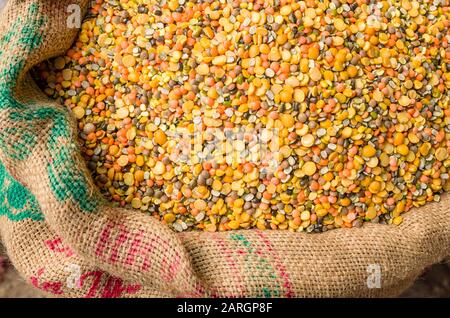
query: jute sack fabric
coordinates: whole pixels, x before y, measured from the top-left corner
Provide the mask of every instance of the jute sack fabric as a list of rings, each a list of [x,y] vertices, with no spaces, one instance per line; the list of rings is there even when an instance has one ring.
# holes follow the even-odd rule
[[[86,11],[88,1],[11,0],[0,17],[0,232],[9,256],[21,275],[32,284],[48,293],[63,297],[230,297],[294,297],[395,296],[405,290],[426,267],[450,255],[450,196],[444,195],[440,203],[430,203],[405,215],[404,223],[399,226],[367,224],[360,228],[335,230],[319,234],[292,233],[287,231],[269,231],[247,230],[219,233],[192,232],[177,234],[150,216],[135,211],[110,207],[96,189],[79,152],[75,120],[65,108],[44,96],[28,74],[31,67],[44,60],[62,54],[69,48],[78,30],[67,27],[68,5],[79,4],[82,13]]]

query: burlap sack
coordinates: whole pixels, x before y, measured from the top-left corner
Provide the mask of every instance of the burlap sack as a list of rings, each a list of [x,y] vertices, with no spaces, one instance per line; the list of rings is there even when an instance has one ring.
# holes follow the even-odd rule
[[[41,61],[64,53],[74,39],[78,30],[66,28],[67,6],[76,2],[85,12],[88,1],[15,0],[9,2],[0,18],[0,225],[2,239],[13,264],[30,283],[48,293],[63,297],[179,297],[212,296],[271,297],[394,296],[405,290],[426,267],[450,255],[450,196],[443,196],[441,203],[432,203],[406,214],[404,223],[399,226],[367,224],[360,228],[335,230],[321,234],[307,234],[282,231],[259,231],[255,230],[214,233],[193,232],[177,234],[151,217],[135,211],[109,207],[95,187],[78,150],[74,119],[64,107],[46,98],[28,75],[29,69]]]

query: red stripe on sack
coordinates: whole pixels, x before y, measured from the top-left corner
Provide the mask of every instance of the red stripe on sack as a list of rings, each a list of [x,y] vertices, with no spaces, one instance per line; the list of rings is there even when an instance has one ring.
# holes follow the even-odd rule
[[[59,281],[51,282],[53,281],[48,281],[40,282],[38,276],[40,276],[45,272],[45,268],[39,268],[37,272],[37,276],[31,276],[30,279],[31,284],[35,287],[39,289],[52,294],[59,295],[63,294],[62,288],[63,284],[63,283]]]
[[[237,263],[232,256],[233,252],[229,247],[226,241],[218,235],[214,233],[214,238],[219,245],[221,249],[225,254],[227,263],[233,270],[233,276],[237,276],[237,280],[239,285],[240,294],[239,297],[243,297],[244,295],[244,287],[242,283],[242,276],[237,274],[241,274],[240,273],[237,266],[239,265]]]
[[[137,233],[136,232],[130,248],[127,254],[127,256],[125,262],[126,265],[131,266],[134,264],[136,256],[140,252],[143,235],[144,231],[140,229],[139,229]]]
[[[102,257],[106,248],[109,244],[110,237],[112,228],[114,227],[114,223],[110,221],[108,221],[101,233],[100,236],[97,246],[95,254],[100,257]]]
[[[112,264],[116,263],[119,259],[119,250],[123,243],[126,242],[127,238],[128,238],[129,232],[123,224],[119,224],[118,226],[119,230],[119,234],[117,236],[114,244],[112,248],[112,251],[110,256],[109,261]]]
[[[271,243],[267,238],[263,232],[259,230],[255,230],[257,234],[262,240],[267,248],[267,249],[274,258],[277,269],[280,273],[281,277],[285,280],[283,285],[286,290],[286,294],[284,295],[288,298],[291,298],[295,296],[295,295],[292,289],[292,284],[291,284],[289,275],[287,272],[278,255],[274,249]]]
[[[71,257],[71,256],[75,255],[73,251],[68,245],[64,245],[62,238],[57,236],[55,239],[50,239],[44,242],[45,245],[52,251],[60,253],[65,253],[67,257]]]

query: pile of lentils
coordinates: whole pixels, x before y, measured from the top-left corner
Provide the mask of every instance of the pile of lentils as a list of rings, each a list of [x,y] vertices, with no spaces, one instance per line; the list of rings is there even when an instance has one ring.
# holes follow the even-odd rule
[[[427,202],[439,200],[439,194],[449,189],[450,151],[450,10],[448,0],[383,0],[305,0],[97,0],[92,2],[75,42],[65,55],[45,62],[35,68],[34,73],[45,93],[66,105],[77,120],[82,153],[97,185],[113,205],[133,208],[152,215],[177,231],[196,229],[214,232],[250,228],[318,232],[343,227],[360,227],[364,221],[399,225],[402,221],[402,213]],[[278,148],[271,153],[278,163],[274,170],[250,161],[240,162],[205,156],[202,149],[194,148],[193,161],[187,162],[180,159],[175,150],[179,142],[168,133],[182,126],[192,132],[197,117],[205,134],[208,127],[220,130],[228,128],[277,129],[278,133],[265,138],[277,138]],[[210,136],[205,136],[205,148]]]

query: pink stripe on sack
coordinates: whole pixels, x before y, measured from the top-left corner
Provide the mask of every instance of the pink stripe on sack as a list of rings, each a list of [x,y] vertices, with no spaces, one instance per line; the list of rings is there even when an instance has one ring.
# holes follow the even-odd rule
[[[45,268],[39,268],[37,272],[37,276],[31,276],[30,279],[31,284],[37,288],[49,293],[57,295],[59,295],[63,294],[63,289],[62,291],[63,283],[60,281],[46,281],[40,282],[39,280],[39,276],[43,275],[45,271]]]
[[[289,298],[291,298],[295,296],[295,295],[292,289],[292,284],[291,284],[289,275],[287,272],[278,255],[274,249],[270,241],[265,235],[263,231],[257,230],[255,230],[257,234],[262,240],[270,254],[275,260],[275,264],[276,268],[279,272],[281,277],[285,280],[283,285],[286,290],[286,292],[285,296]]]
[[[116,238],[115,242],[112,248],[112,251],[110,257],[109,262],[113,264],[117,262],[119,258],[118,253],[119,255],[119,250],[122,244],[127,240],[129,233],[129,232],[123,224],[119,224],[118,227],[120,232],[119,233]]]
[[[86,295],[85,294],[85,298],[91,298],[95,297],[99,289],[100,284],[102,276],[104,272],[100,271],[91,271],[83,274],[80,278],[80,286],[83,286],[85,282],[88,277],[93,277],[93,281]]]
[[[150,242],[146,243],[144,242],[143,246],[142,244],[142,250],[139,252],[143,254],[144,259],[142,264],[141,271],[145,272],[146,270],[147,272],[150,267],[151,263],[151,255],[155,249],[156,247],[156,243],[154,238],[152,238],[151,237]]]
[[[100,235],[99,241],[98,241],[96,250],[95,254],[100,257],[102,257],[106,248],[109,243],[112,228],[114,227],[114,223],[110,221],[109,221],[105,226],[103,230]]]
[[[122,297],[126,293],[133,294],[140,290],[141,285],[137,284],[131,285],[124,285],[123,280],[119,278],[114,276],[110,276],[106,273],[102,271],[90,271],[85,273],[81,276],[80,281],[81,287],[86,283],[88,278],[92,276],[93,280],[88,291],[85,295],[85,298],[93,298],[97,296],[97,295],[103,298],[115,298]],[[107,276],[105,284],[101,284],[102,279],[105,275]]]
[[[75,255],[71,248],[63,243],[62,238],[57,236],[53,239],[48,240],[44,241],[44,243],[49,249],[50,250],[59,253],[64,253],[68,257]]]
[[[126,265],[131,266],[134,264],[136,256],[137,256],[140,251],[142,242],[143,235],[144,231],[140,229],[135,235],[130,248],[127,254],[127,256],[125,262]]]
[[[238,264],[233,257],[233,252],[229,247],[228,242],[226,241],[220,236],[215,233],[214,234],[213,238],[218,244],[221,250],[225,255],[225,258],[229,267],[233,270],[233,277],[234,277],[238,278],[236,280],[239,286],[240,294],[238,297],[243,297],[244,295],[244,286],[242,283],[243,279],[238,268]],[[239,251],[237,252],[241,254]]]
[[[124,285],[123,280],[117,277],[110,276],[107,280],[103,289],[103,291],[101,295],[102,298],[117,298],[122,297],[124,293],[131,293],[131,294],[136,292],[140,289],[140,285],[139,284],[133,285]]]
[[[170,264],[167,258],[168,257],[164,257],[162,262],[163,264],[163,269],[162,267],[163,272],[161,273],[163,278],[166,282],[171,282],[176,277],[178,273],[178,269],[180,268],[181,264],[181,255],[177,252],[179,251],[173,251],[175,255],[173,257],[170,261]],[[161,247],[161,249],[165,251],[169,251],[171,250],[171,246],[167,240],[158,237],[158,242]]]

